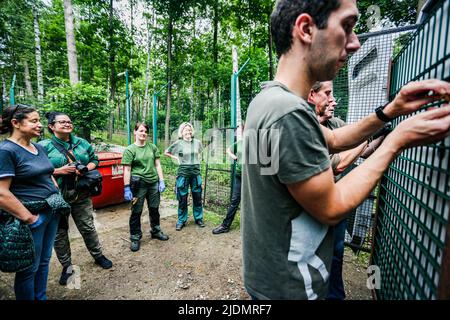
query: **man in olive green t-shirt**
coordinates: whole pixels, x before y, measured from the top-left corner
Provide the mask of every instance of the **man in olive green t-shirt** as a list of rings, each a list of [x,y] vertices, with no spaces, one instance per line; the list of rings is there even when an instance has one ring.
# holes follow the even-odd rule
[[[401,122],[371,157],[335,184],[328,154],[353,148],[365,141],[388,121],[400,116],[413,113],[424,105],[433,101],[440,95],[450,92],[450,84],[437,80],[427,80],[408,84],[402,88],[393,100],[358,122],[332,131],[320,125],[313,108],[305,101],[311,88],[316,81],[333,80],[348,56],[360,48],[360,43],[353,30],[359,16],[355,0],[308,1],[304,0],[278,0],[271,16],[271,30],[279,59],[275,81],[263,84],[261,92],[253,99],[247,111],[246,129],[244,133],[242,187],[241,231],[242,238],[244,286],[254,299],[324,299],[328,291],[328,281],[333,249],[333,238],[329,226],[336,224],[367,197],[391,162],[406,148],[438,141],[449,134],[450,122],[450,107],[420,113]],[[426,96],[431,89],[436,94]]]

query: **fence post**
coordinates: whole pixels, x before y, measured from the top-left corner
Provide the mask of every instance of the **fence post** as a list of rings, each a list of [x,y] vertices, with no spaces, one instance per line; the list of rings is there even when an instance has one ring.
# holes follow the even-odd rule
[[[10,105],[13,106],[16,104],[15,101],[15,88],[16,74],[14,74],[13,77],[12,83],[10,89]]]
[[[131,136],[130,117],[130,104],[129,87],[128,70],[125,71],[126,89],[126,108],[127,128],[127,142],[129,146],[131,143]]]

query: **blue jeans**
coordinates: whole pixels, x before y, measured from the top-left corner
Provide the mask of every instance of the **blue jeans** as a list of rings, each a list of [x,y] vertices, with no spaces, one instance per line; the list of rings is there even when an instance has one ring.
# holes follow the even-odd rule
[[[34,242],[36,255],[34,264],[29,268],[15,274],[15,280],[14,287],[15,295],[17,300],[47,300],[46,291],[48,275],[49,265],[55,238],[59,221],[59,215],[56,215],[49,212],[41,213],[46,215],[45,221],[39,226],[31,230]]]
[[[332,263],[331,268],[329,282],[329,291],[326,300],[345,300],[345,295],[344,284],[342,274],[345,234],[347,222],[348,220],[344,219],[335,226],[334,233],[334,243]]]

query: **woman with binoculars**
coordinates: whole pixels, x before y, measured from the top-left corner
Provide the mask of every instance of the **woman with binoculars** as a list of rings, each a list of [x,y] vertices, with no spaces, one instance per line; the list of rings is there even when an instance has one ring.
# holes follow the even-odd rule
[[[95,169],[98,164],[98,159],[94,152],[93,147],[85,140],[76,136],[72,133],[73,129],[73,124],[68,115],[60,112],[53,112],[45,114],[48,120],[48,129],[52,137],[39,143],[46,149],[49,158],[55,169],[54,174],[64,198],[71,206],[71,214],[77,228],[82,236],[86,246],[96,263],[104,269],[108,269],[112,267],[112,262],[103,255],[97,232],[94,225],[93,210],[92,200],[88,191],[81,191],[77,190],[76,185],[78,178],[90,171]],[[58,259],[63,267],[59,283],[62,285],[66,285],[69,278],[74,272],[71,259],[71,253],[68,232],[68,217],[61,217],[54,246]]]

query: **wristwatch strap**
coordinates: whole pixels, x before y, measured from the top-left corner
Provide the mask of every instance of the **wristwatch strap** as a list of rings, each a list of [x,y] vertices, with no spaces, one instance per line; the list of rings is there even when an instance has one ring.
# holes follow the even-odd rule
[[[375,110],[375,112],[377,116],[381,121],[386,122],[387,122],[394,120],[385,115],[384,111],[383,113],[384,108],[389,104],[385,104],[385,105],[377,107]]]

